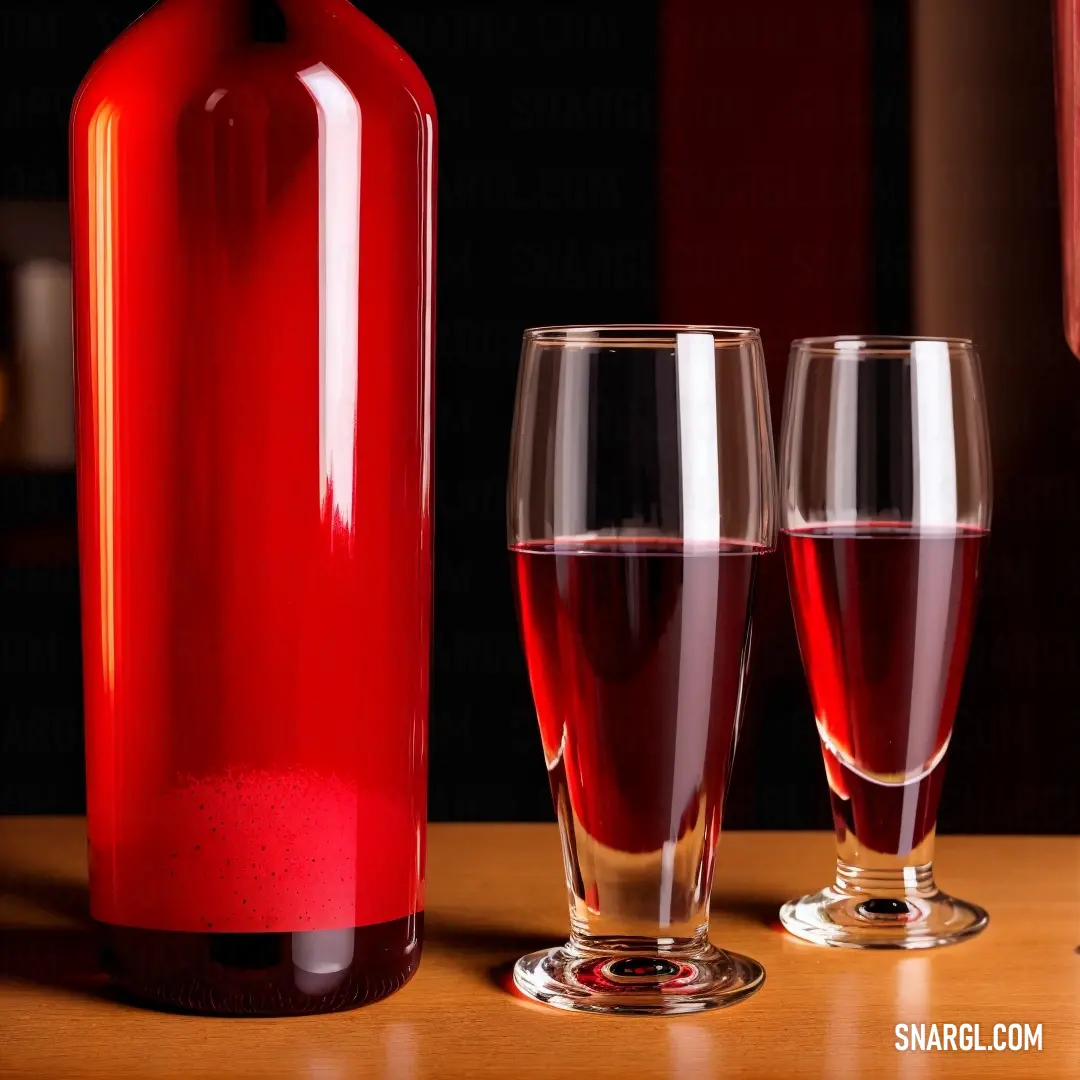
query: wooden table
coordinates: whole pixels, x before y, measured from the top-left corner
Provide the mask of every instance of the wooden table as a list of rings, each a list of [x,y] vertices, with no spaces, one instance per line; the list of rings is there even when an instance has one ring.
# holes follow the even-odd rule
[[[942,885],[987,906],[990,928],[975,940],[932,952],[900,954],[824,950],[795,940],[777,929],[774,916],[782,899],[823,883],[832,866],[832,837],[819,833],[735,833],[722,838],[712,939],[758,958],[767,967],[767,984],[754,998],[731,1009],[681,1018],[610,1018],[568,1014],[520,1000],[502,987],[506,965],[522,953],[565,936],[567,915],[557,834],[552,825],[435,825],[430,832],[426,945],[420,972],[402,992],[370,1008],[344,1014],[283,1020],[222,1020],[162,1014],[116,1003],[103,990],[86,926],[85,839],[82,819],[0,819],[0,1077],[178,1077],[283,1076],[310,1078],[381,1077],[393,1080],[590,1076],[657,1077],[1079,1077],[1080,1057],[1080,838],[942,838],[937,857]],[[996,1022],[1042,1025],[1042,1052],[898,1052],[893,1027],[900,1023],[979,1023],[986,1043]]]

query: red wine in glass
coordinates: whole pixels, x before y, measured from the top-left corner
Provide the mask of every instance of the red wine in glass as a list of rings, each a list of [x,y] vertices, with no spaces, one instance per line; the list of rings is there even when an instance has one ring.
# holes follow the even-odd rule
[[[793,612],[830,789],[837,843],[836,875],[831,885],[782,905],[780,921],[795,937],[835,948],[930,948],[957,942],[981,932],[989,920],[985,909],[938,889],[933,870],[937,812],[956,711],[970,645],[983,554],[991,525],[992,475],[988,427],[978,354],[969,339],[846,336],[802,339],[793,343],[785,403],[781,485],[784,492],[782,533]]]
[[[838,836],[853,835],[861,847],[883,854],[904,856],[920,845],[935,826],[942,780],[972,632],[980,563],[989,532],[975,528],[934,528],[873,522],[854,525],[813,527],[781,533],[796,626],[822,746]]]
[[[525,333],[511,446],[507,507],[507,534],[522,636],[562,845],[572,932],[565,945],[529,953],[514,964],[514,986],[531,999],[565,1009],[618,1014],[671,1015],[728,1006],[757,991],[765,977],[760,963],[715,947],[708,939],[709,901],[725,793],[739,728],[751,635],[751,603],[759,557],[774,548],[776,531],[775,482],[767,389],[759,334],[750,328],[622,325],[532,328]]]
[[[512,555],[522,631],[555,805],[571,819],[573,877],[582,902],[596,915],[616,918],[640,911],[674,925],[698,920],[708,889],[690,875],[652,878],[647,889],[627,875],[597,879],[582,848],[596,844],[619,853],[638,856],[715,845],[737,732],[750,639],[750,610],[760,547],[726,542],[699,545],[675,539],[618,538],[550,541],[515,545]],[[699,859],[676,859],[690,869],[702,865]]]

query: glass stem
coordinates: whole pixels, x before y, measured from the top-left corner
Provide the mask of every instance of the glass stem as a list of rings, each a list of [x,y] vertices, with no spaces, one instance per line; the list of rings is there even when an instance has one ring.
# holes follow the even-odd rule
[[[645,951],[675,957],[696,956],[710,947],[707,936],[703,933],[690,937],[669,938],[660,936],[622,935],[598,935],[583,933],[576,929],[571,932],[569,946],[581,954],[608,954],[623,953],[635,955]]]
[[[882,854],[862,847],[854,836],[849,834],[838,846],[835,887],[838,892],[861,900],[873,897],[914,900],[933,897],[937,891],[933,873],[934,832],[931,831],[923,842],[906,854]]]

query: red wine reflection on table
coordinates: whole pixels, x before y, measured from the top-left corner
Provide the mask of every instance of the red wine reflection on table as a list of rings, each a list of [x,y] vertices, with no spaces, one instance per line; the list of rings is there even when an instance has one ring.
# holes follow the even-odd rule
[[[861,846],[885,854],[905,855],[920,845],[935,826],[942,780],[972,632],[980,563],[988,532],[973,528],[925,528],[887,523],[811,527],[781,534],[798,637],[822,744],[838,837],[853,834]]]
[[[555,804],[566,825],[568,867],[579,900],[593,913],[657,915],[673,924],[694,919],[710,882],[681,879],[679,869],[713,865],[697,856],[715,845],[736,738],[750,638],[750,611],[759,547],[728,542],[701,544],[657,538],[589,538],[517,545],[512,552],[522,633]],[[649,867],[659,857],[660,873]]]

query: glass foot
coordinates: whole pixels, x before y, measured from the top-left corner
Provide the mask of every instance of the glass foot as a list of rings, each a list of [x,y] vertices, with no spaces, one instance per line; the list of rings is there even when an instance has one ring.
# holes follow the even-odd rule
[[[979,933],[988,924],[988,914],[984,909],[936,890],[910,897],[855,895],[829,887],[786,904],[780,910],[780,922],[792,934],[811,943],[832,947],[917,949],[952,944]]]
[[[513,975],[516,988],[532,999],[561,1009],[627,1015],[676,1015],[729,1006],[755,993],[764,983],[765,973],[760,963],[739,954],[726,952],[709,944],[691,953],[667,953],[656,947],[638,950],[595,951],[572,944],[529,954],[516,962]]]

